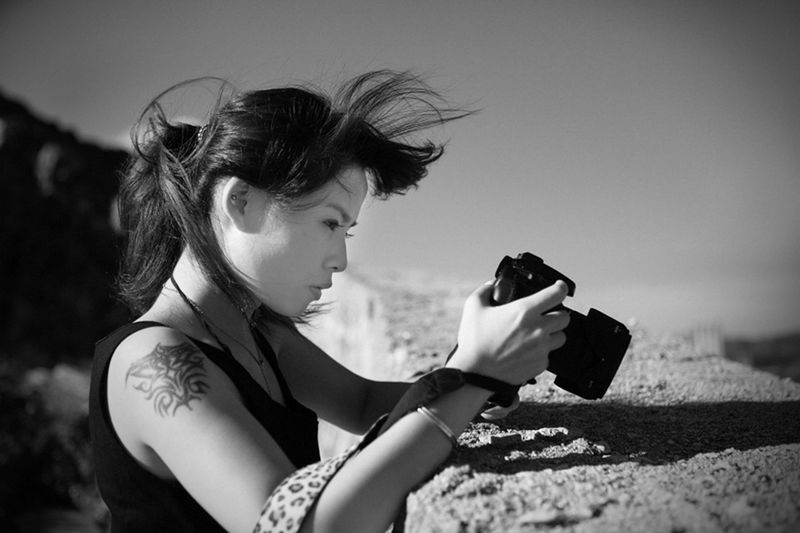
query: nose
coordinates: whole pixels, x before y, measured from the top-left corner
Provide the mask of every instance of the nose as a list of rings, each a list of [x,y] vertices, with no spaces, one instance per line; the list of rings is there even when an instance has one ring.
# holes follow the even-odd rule
[[[338,240],[336,245],[327,258],[325,266],[335,272],[342,272],[347,268],[348,262],[346,242],[344,238]]]

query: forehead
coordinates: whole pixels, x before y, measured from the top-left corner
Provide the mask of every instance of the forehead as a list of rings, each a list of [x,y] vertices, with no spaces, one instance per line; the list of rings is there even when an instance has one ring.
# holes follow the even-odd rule
[[[325,206],[326,204],[335,202],[351,210],[360,207],[366,197],[368,190],[368,185],[366,173],[363,168],[356,166],[347,166],[335,177],[318,190],[307,197],[311,204],[315,206],[320,205]]]

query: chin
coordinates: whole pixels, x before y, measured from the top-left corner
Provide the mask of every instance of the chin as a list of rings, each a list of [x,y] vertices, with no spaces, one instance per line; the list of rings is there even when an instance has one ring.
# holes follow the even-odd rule
[[[266,304],[271,310],[283,316],[293,318],[301,316],[308,308],[311,302],[297,302],[296,305],[288,304],[277,306],[273,306]]]

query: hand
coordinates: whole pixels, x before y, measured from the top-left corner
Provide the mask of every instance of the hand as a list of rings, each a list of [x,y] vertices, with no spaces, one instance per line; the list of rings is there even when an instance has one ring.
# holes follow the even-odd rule
[[[548,354],[563,345],[566,339],[562,330],[569,324],[569,313],[564,309],[548,312],[562,302],[567,294],[567,285],[559,280],[553,285],[533,294],[499,306],[491,306],[492,281],[475,290],[466,300],[458,333],[458,348],[447,365],[468,372],[475,372],[513,384],[521,385],[544,371],[548,364]]]
[[[486,420],[491,421],[499,420],[504,418],[519,407],[520,403],[519,393],[517,393],[511,405],[507,407],[496,405],[481,412],[481,417]]]

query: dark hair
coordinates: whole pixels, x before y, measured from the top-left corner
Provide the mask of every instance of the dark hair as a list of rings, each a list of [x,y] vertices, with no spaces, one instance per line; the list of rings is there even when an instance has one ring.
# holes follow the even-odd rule
[[[234,93],[223,102],[222,93],[231,86],[225,84],[205,126],[170,122],[159,101],[168,93],[195,80],[169,88],[148,105],[133,130],[134,153],[124,175],[119,198],[121,223],[128,240],[118,280],[120,296],[134,311],[144,312],[151,306],[169,278],[184,248],[188,246],[209,279],[243,309],[248,296],[224,260],[213,230],[211,216],[213,193],[219,180],[233,175],[270,194],[276,200],[289,206],[333,180],[342,168],[353,163],[369,169],[371,194],[383,199],[406,192],[427,174],[427,166],[443,155],[444,145],[427,139],[415,142],[413,136],[420,131],[468,115],[468,111],[447,106],[443,98],[415,74],[382,70],[361,75],[345,83],[331,98],[319,90],[298,86]]]

